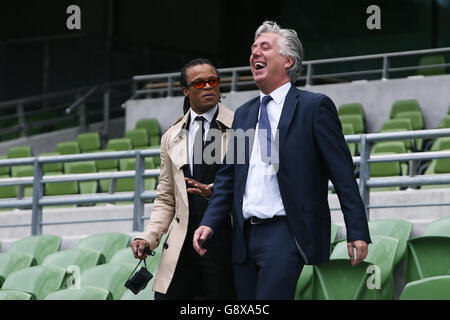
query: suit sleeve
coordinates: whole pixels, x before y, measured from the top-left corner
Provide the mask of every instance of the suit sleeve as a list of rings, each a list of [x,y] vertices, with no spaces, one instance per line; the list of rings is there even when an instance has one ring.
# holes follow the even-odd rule
[[[209,200],[207,209],[205,212],[200,225],[205,225],[210,227],[214,230],[218,230],[225,222],[232,209],[233,204],[234,176],[234,172],[235,168],[234,164],[236,160],[235,139],[234,135],[230,137],[227,149],[227,154],[223,161],[223,163],[217,173],[214,182],[213,193],[211,199]],[[234,122],[232,127],[233,133],[235,129]],[[227,159],[232,159],[232,163]]]
[[[159,245],[162,235],[166,233],[173,219],[175,211],[174,181],[173,177],[172,164],[167,152],[168,148],[167,136],[164,135],[161,142],[161,155],[160,153],[161,160],[160,179],[157,188],[157,195],[152,210],[150,220],[144,232],[136,235],[136,239],[142,239],[147,240],[150,244],[150,249],[155,250]]]
[[[342,132],[342,127],[334,104],[330,98],[326,96],[322,96],[318,101],[318,105],[315,107],[314,114],[313,130],[315,139],[323,160],[328,172],[329,177],[334,186],[338,196],[343,214],[347,232],[347,241],[365,240],[368,244],[371,242],[368,227],[367,219],[364,205],[360,196],[358,186],[353,171],[353,164],[351,155]]]

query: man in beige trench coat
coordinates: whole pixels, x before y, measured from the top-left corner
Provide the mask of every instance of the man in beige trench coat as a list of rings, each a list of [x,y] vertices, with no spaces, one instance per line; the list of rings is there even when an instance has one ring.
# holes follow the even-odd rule
[[[131,245],[135,258],[142,259],[147,257],[143,251],[146,246],[152,251],[160,245],[162,235],[169,232],[163,247],[160,263],[156,274],[153,288],[156,300],[169,300],[192,299],[201,296],[210,299],[235,299],[231,259],[231,217],[223,227],[211,237],[210,246],[214,248],[209,255],[199,256],[192,246],[193,235],[207,207],[208,199],[212,192],[214,177],[224,156],[229,137],[226,130],[231,128],[234,116],[233,112],[220,103],[219,77],[216,69],[207,59],[196,59],[189,62],[181,71],[180,82],[185,98],[184,110],[185,115],[163,134],[161,144],[161,164],[160,181],[157,188],[157,195],[151,214],[150,220],[144,232],[137,235]],[[199,157],[198,149],[206,156],[207,145],[215,142],[212,156],[216,156],[215,151],[220,153],[219,161],[212,163]]]

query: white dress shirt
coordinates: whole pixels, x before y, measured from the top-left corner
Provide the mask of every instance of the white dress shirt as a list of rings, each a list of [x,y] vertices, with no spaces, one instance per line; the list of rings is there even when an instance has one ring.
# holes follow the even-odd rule
[[[242,208],[244,219],[247,219],[253,216],[263,219],[271,218],[275,216],[285,216],[286,214],[281,197],[275,169],[273,164],[268,164],[261,161],[259,136],[258,134],[260,111],[259,113],[252,150],[243,201],[243,208]],[[272,132],[272,141],[274,141],[276,132],[287,93],[291,87],[291,82],[286,83],[269,94],[273,98],[267,105],[268,115]],[[265,95],[260,91],[260,102]],[[271,152],[276,152],[273,148]]]
[[[189,159],[189,163],[191,175],[193,175],[193,155],[194,141],[196,133],[200,126],[199,121],[195,121],[196,116],[202,116],[205,118],[204,125],[204,138],[206,141],[207,134],[215,114],[218,109],[218,105],[206,112],[202,114],[198,114],[191,109],[190,110],[190,114],[189,137],[188,145]]]

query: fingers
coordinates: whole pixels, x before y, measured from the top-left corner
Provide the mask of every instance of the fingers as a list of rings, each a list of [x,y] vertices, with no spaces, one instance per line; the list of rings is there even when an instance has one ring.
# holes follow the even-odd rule
[[[208,185],[200,183],[193,179],[187,178],[184,179],[188,182],[187,183],[196,188],[202,190],[206,190],[208,187]]]
[[[147,247],[149,247],[149,243],[147,241],[143,240],[134,240],[130,245],[131,247],[135,258],[138,259],[143,260],[141,259],[146,259],[147,255],[147,254],[144,253],[144,249]]]
[[[348,252],[352,265],[353,265],[354,261],[354,251],[353,249],[354,247],[352,242],[351,242],[347,244]]]
[[[355,266],[362,262],[367,256],[368,252],[368,246],[366,242],[364,241],[358,240],[351,243],[348,243],[349,253],[350,259],[351,257],[351,262],[352,266]],[[356,257],[353,256],[353,248],[356,248]],[[350,251],[350,246],[351,248],[351,254]]]
[[[199,255],[202,256],[206,254],[207,250],[203,248],[203,244],[208,240],[212,232],[212,228],[205,226],[200,226],[195,232],[194,234],[193,243],[194,248]]]

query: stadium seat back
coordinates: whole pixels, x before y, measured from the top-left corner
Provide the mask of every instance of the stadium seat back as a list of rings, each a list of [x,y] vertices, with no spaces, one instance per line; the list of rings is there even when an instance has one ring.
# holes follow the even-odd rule
[[[128,138],[118,138],[114,139],[110,139],[107,144],[106,149],[107,150],[121,151],[132,150],[132,144],[130,139]]]
[[[339,106],[338,110],[338,114],[339,116],[348,115],[358,115],[362,117],[364,120],[365,115],[363,107],[361,103],[346,103],[348,104],[343,104]]]
[[[394,102],[391,108],[390,119],[394,119],[398,113],[402,112],[417,111],[421,113],[421,109],[418,101],[414,99],[407,99],[405,100],[399,100]]]
[[[432,277],[408,283],[403,290],[401,295],[399,299],[402,300],[450,300],[450,275],[440,276]]]
[[[450,173],[450,158],[438,158],[440,159],[436,159],[435,169],[435,173],[438,174]],[[441,151],[447,150],[445,151],[450,151],[450,147],[449,149],[441,149]],[[441,146],[442,148],[442,145]]]
[[[101,141],[100,136],[98,132],[90,132],[88,133],[83,133],[78,135],[77,137],[77,141],[79,144],[81,153],[86,153],[99,151],[101,147]]]
[[[450,237],[438,236],[423,236],[411,239],[408,242],[405,277],[405,283],[406,283],[430,277],[449,274],[450,268],[450,255],[448,254],[450,251]]]
[[[11,171],[9,166],[0,166],[0,174],[1,176],[8,175],[8,176],[10,175],[10,171]],[[0,158],[0,160],[4,160],[8,158],[7,157],[6,155],[1,155]]]
[[[36,261],[32,255],[26,253],[18,252],[8,252],[0,254],[0,288],[7,277],[13,272],[26,268],[36,265]]]
[[[419,66],[445,64],[445,57],[441,54],[434,54],[430,55],[422,56],[419,61]],[[418,75],[429,76],[438,75],[442,75],[446,74],[446,66],[438,66],[436,67],[429,68],[423,69],[418,69],[417,72]]]
[[[82,161],[80,162],[75,162],[68,164],[67,169],[67,174],[75,174],[96,173],[97,169],[95,161]],[[98,184],[98,180],[91,180],[87,181],[78,181],[79,189],[80,194],[91,194],[97,192]]]
[[[20,290],[8,289],[1,289],[0,292],[0,301],[11,300],[36,300],[35,296],[26,292]]]
[[[83,286],[85,287],[65,289],[50,293],[45,298],[45,300],[112,300],[112,296],[107,290],[100,288],[92,286]]]
[[[393,161],[391,162],[383,162],[371,163],[370,166],[370,176],[373,177],[381,177],[394,176],[401,175],[400,163],[397,161]],[[376,154],[377,155],[383,155],[394,154],[391,152],[381,152]]]
[[[15,147],[11,147],[8,151],[7,158],[11,159],[14,158],[23,158],[32,157],[33,155],[32,148],[29,146],[17,146]]]
[[[410,119],[412,124],[412,129],[415,130],[420,130],[424,129],[424,121],[421,113],[417,111],[407,111],[405,112],[399,112],[396,114],[394,119]]]
[[[53,235],[38,235],[36,236],[32,236],[25,238],[19,240],[12,243],[8,251],[9,252],[20,252],[27,253],[31,255],[35,258],[38,265],[40,265],[46,256],[59,250],[63,238]]]
[[[8,276],[2,288],[3,289],[12,289],[25,291],[35,296],[37,300],[42,300],[51,292],[59,290],[63,282],[65,274],[65,270],[61,268],[53,266],[35,266],[14,272]]]
[[[129,130],[126,132],[124,137],[130,139],[132,146],[134,149],[142,147],[145,147],[149,145],[149,137],[148,133],[146,129],[140,128],[142,129],[135,129]]]
[[[377,220],[372,220],[368,222],[370,234],[374,236],[382,235],[391,237],[399,240],[396,257],[395,256],[394,266],[397,266],[400,261],[405,255],[407,246],[407,242],[410,237],[413,228],[413,224],[407,221],[400,220],[396,219],[381,219]]]
[[[126,290],[124,285],[127,280],[134,269],[134,266],[127,264],[106,264],[93,267],[88,269],[84,271],[81,275],[81,287],[87,286],[85,285],[98,287],[108,291],[112,296],[113,300],[120,300]]]
[[[130,236],[125,234],[112,232],[105,233],[101,233],[92,235],[85,238],[81,239],[76,248],[87,248],[97,250],[101,252],[105,257],[106,263],[109,263],[114,253],[119,250],[128,246],[130,238]]]
[[[79,154],[80,152],[80,147],[78,141],[65,141],[67,142],[62,142],[57,144],[55,150],[57,152],[61,154],[62,155]]]
[[[151,118],[145,118],[137,121],[136,126],[135,124],[135,129],[144,129],[147,131],[149,138],[149,142],[151,146],[158,145],[160,145],[160,137],[161,135],[159,123],[157,119]]]
[[[446,236],[450,237],[450,217],[445,217],[447,218],[442,218],[428,223],[424,231],[424,236]]]
[[[42,165],[42,167],[44,174],[51,172],[60,172],[62,173],[63,166],[61,162],[57,163],[46,163]],[[39,157],[53,156],[57,156],[61,155],[57,152],[53,152],[49,153],[43,153],[39,154]]]
[[[85,249],[78,248],[69,249],[60,251],[47,256],[41,265],[48,265],[57,266],[66,269],[71,265],[75,265],[79,267],[81,272],[87,269],[106,262],[103,255],[98,250],[83,248]]]
[[[362,118],[358,115],[342,115],[344,116],[339,116],[339,118],[341,122],[342,126],[344,124],[352,124],[354,128],[356,134],[359,134],[364,133],[365,129],[364,123]]]

